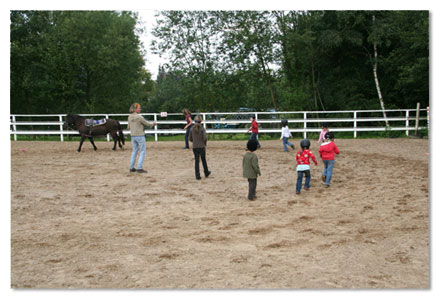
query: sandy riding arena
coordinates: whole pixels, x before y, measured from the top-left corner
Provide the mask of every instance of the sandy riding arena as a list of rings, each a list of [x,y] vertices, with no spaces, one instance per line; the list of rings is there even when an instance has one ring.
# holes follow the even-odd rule
[[[131,142],[127,142],[124,150],[111,151],[112,143],[97,142],[98,151],[94,152],[90,143],[84,143],[83,152],[77,153],[78,142],[11,142],[11,288],[129,288],[260,289],[405,288],[426,289],[430,287],[429,204],[429,141],[419,139],[379,139],[335,140],[342,154],[336,160],[331,187],[327,188],[319,182],[323,164],[318,157],[318,167],[312,166],[311,190],[296,195],[295,152],[284,153],[281,141],[262,141],[262,149],[257,151],[262,175],[258,180],[256,201],[247,200],[248,181],[242,177],[242,161],[246,141],[208,141],[207,160],[212,173],[210,177],[195,181],[193,151],[182,149],[184,142],[148,142],[144,167],[148,174],[129,173]],[[319,157],[317,141],[312,141],[311,151]],[[299,139],[291,139],[298,150]]]

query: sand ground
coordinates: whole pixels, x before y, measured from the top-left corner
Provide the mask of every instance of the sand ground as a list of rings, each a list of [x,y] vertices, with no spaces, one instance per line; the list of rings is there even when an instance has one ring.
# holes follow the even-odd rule
[[[429,200],[429,141],[417,139],[364,139],[359,140],[335,140],[342,153],[337,157],[331,187],[327,189],[319,182],[323,163],[318,158],[318,166],[312,166],[311,190],[296,196],[295,152],[284,153],[281,141],[263,141],[261,150],[257,151],[262,175],[258,180],[256,201],[247,201],[247,180],[243,178],[241,164],[246,141],[208,141],[207,158],[212,175],[199,181],[195,181],[192,150],[182,150],[183,142],[148,142],[144,166],[148,174],[128,173],[131,143],[127,142],[124,150],[111,151],[112,143],[97,142],[98,151],[94,152],[90,144],[85,142],[82,153],[77,153],[78,142],[11,142],[11,288],[64,288],[238,289],[262,289],[405,288],[426,289],[430,287]],[[313,140],[311,150],[319,157],[317,142]],[[293,143],[298,148],[299,140],[294,138]]]

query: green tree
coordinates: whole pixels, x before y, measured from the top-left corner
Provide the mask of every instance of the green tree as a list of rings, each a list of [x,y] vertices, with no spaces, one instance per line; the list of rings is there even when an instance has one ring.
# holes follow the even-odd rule
[[[282,82],[281,89],[289,93],[283,98],[285,102],[284,106],[288,107],[295,110],[326,110],[321,98],[320,87],[320,67],[324,57],[326,56],[326,44],[322,43],[320,37],[320,32],[321,20],[324,13],[320,11],[310,11],[306,12],[302,11],[274,11],[273,14],[276,19],[277,38],[280,42],[281,48],[278,54],[280,63],[282,67],[280,71]]]
[[[274,89],[273,69],[275,61],[275,52],[279,44],[273,37],[274,20],[269,11],[224,11],[222,20],[223,24],[222,36],[224,48],[228,55],[231,65],[235,65],[237,69],[252,71],[252,72],[260,77],[270,93],[270,98],[272,103],[272,107],[277,111],[278,107],[275,90]]]
[[[318,53],[319,69],[319,74],[326,74],[325,77],[320,76],[320,95],[326,108],[335,110],[348,108],[357,109],[371,107],[372,99],[375,98],[378,104],[383,101],[382,97],[378,102],[378,94],[373,94],[377,91],[381,91],[377,69],[378,62],[377,53],[377,45],[380,40],[377,28],[373,22],[373,15],[367,11],[326,11],[314,21],[313,30],[316,37],[318,52],[311,51],[312,55]]]
[[[61,112],[92,113],[106,113],[126,111],[130,104],[148,97],[152,89],[151,76],[144,68],[141,44],[136,33],[137,16],[130,12],[92,11],[11,11],[11,112],[22,113],[22,106],[29,102],[29,113],[57,113]]]
[[[180,112],[185,106],[191,110],[195,109],[194,108],[186,96],[184,83],[185,77],[177,71],[173,72],[167,72],[161,65],[155,84],[156,88],[153,95],[147,104],[146,110],[149,112],[156,112],[160,111],[173,112]]]
[[[287,110],[324,110],[369,109],[412,107],[417,102],[429,101],[429,16],[427,12],[410,11],[243,11],[194,11],[190,12],[165,12],[161,14],[162,18],[155,30],[156,40],[153,47],[156,52],[168,55],[171,60],[166,66],[169,81],[178,79],[179,84],[166,85],[170,98],[161,99],[178,107],[191,105],[198,110],[234,110],[244,106],[260,110],[272,108]]]
[[[429,106],[429,11],[395,11],[390,16],[389,22],[392,29],[390,35],[390,47],[388,55],[383,58],[384,72],[384,77],[389,79],[387,96],[392,102],[395,107],[406,107],[410,108],[415,107],[416,103],[420,102],[422,107]]]
[[[340,92],[345,91],[349,92],[338,97],[346,101],[346,106],[336,101],[337,107],[368,108],[381,108],[380,99],[383,94],[382,100],[386,108],[413,107],[417,101],[429,101],[429,16],[427,11],[337,11],[335,12],[325,12],[323,21],[326,26],[326,43],[334,48],[333,53],[329,53],[326,63],[334,70],[345,70],[338,75],[341,84],[337,84]],[[418,96],[411,95],[409,82],[402,83],[403,78],[409,79],[413,84],[417,85],[416,92]],[[337,57],[345,58],[337,66],[333,63],[338,61]],[[351,95],[357,97],[359,101],[350,100]],[[404,70],[418,70],[413,73]],[[336,73],[332,70],[329,74]],[[346,74],[352,74],[351,78]]]
[[[206,110],[213,109],[218,101],[217,94],[213,87],[215,83],[216,72],[221,71],[221,59],[217,56],[216,48],[218,45],[218,37],[219,31],[216,14],[208,11],[165,11],[161,12],[157,27],[153,29],[153,34],[157,39],[151,44],[153,52],[162,55],[166,54],[169,58],[169,62],[163,68],[178,72],[186,77],[185,86],[189,93],[186,97],[191,97],[192,106],[196,107],[200,110]]]
[[[50,85],[47,75],[44,56],[45,54],[43,42],[50,31],[51,14],[47,12],[37,11],[32,11],[27,13],[15,11],[11,11],[11,24],[10,28],[11,36],[10,82],[11,96],[11,111],[17,113],[46,113],[47,111],[40,109],[46,106],[50,97],[45,88]]]

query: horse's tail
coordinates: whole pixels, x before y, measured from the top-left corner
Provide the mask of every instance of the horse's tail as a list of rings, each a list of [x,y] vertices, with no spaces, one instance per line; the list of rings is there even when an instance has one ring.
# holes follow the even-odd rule
[[[117,121],[118,129],[118,134],[121,139],[123,145],[125,145],[125,139],[121,125],[120,125],[119,121]]]

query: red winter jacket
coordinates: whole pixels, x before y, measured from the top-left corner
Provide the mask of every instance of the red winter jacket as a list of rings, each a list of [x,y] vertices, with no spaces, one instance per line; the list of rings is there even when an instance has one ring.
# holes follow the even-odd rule
[[[305,150],[301,150],[297,152],[296,156],[297,164],[300,165],[310,165],[310,157],[314,162],[316,166],[318,164],[314,155],[310,150],[306,149]]]
[[[321,144],[319,151],[321,159],[324,160],[334,160],[335,158],[335,153],[338,154],[340,153],[338,148],[334,142],[333,143],[332,141]]]

